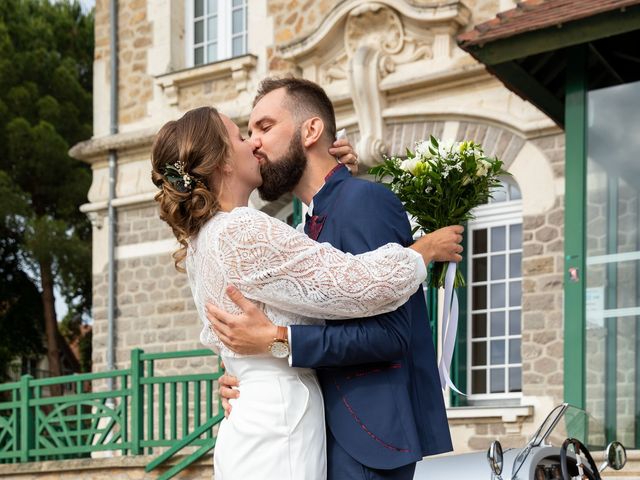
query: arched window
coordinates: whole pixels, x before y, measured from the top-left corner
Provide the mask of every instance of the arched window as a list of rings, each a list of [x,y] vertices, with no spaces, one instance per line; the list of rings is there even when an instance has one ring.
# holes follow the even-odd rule
[[[476,403],[497,398],[515,398],[521,396],[522,384],[521,338],[522,285],[522,210],[521,193],[514,179],[510,177],[504,177],[501,188],[496,190],[488,203],[475,209],[475,218],[468,223],[466,234],[467,242],[466,254],[467,304],[467,391],[470,400]]]

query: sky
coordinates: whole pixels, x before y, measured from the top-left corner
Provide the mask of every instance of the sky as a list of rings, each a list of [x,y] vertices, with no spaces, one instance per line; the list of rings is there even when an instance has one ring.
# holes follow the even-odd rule
[[[95,6],[95,0],[80,0],[80,2],[83,8],[83,11],[88,11],[93,7]]]

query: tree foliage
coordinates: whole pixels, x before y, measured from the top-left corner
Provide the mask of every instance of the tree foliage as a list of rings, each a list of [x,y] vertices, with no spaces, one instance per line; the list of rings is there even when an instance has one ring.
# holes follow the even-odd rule
[[[52,4],[45,0],[1,0],[0,5],[0,145],[0,179],[2,234],[2,267],[13,273],[0,279],[0,291],[12,292],[20,282],[30,281],[42,298],[39,312],[21,307],[19,302],[13,302],[11,324],[41,326],[44,318],[48,354],[58,352],[57,338],[61,338],[58,331],[53,300],[53,286],[57,285],[74,314],[88,313],[91,303],[90,254],[91,234],[90,224],[78,207],[85,202],[91,179],[90,167],[69,157],[68,151],[71,146],[90,137],[92,132],[93,13],[85,14],[76,0],[62,0]],[[0,308],[0,332],[7,323],[8,313]],[[53,374],[61,374],[54,358],[49,358]],[[0,334],[0,353],[7,338]],[[28,334],[37,344],[37,334]],[[23,283],[24,292],[33,291]],[[25,346],[17,355],[30,350]]]

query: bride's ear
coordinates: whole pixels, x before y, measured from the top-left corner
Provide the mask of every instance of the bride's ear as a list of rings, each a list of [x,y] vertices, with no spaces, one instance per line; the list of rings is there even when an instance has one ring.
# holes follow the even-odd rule
[[[225,160],[221,165],[219,169],[220,172],[223,176],[232,174],[234,170],[232,165],[230,161],[229,160]]]
[[[306,120],[302,125],[302,143],[305,148],[310,148],[320,140],[324,131],[324,123],[320,117],[313,117]]]

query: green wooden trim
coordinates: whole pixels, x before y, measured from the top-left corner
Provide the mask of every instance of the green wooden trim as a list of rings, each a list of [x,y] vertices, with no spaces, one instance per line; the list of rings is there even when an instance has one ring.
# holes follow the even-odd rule
[[[2,385],[2,392],[9,392],[9,401],[0,403],[0,449],[0,463],[86,458],[93,451],[121,451],[123,455],[148,451],[153,447],[172,447],[188,436],[190,426],[201,427],[201,412],[200,406],[202,382],[207,393],[208,419],[217,423],[224,417],[220,408],[213,416],[214,383],[221,374],[218,361],[218,371],[212,374],[154,377],[154,360],[161,359],[194,357],[201,353],[204,357],[213,356],[210,350],[145,355],[140,349],[131,352],[131,369],[115,372],[75,375],[35,381],[27,374],[18,382]],[[173,472],[179,471],[211,449],[215,442],[216,435],[210,429],[204,432],[204,438],[195,438],[188,445],[199,448],[197,455],[191,455],[173,468]],[[109,391],[94,391],[93,385],[84,393],[85,382],[103,382],[105,378],[119,378],[120,389]],[[51,397],[46,394],[50,385],[64,385],[66,394]],[[153,430],[157,422],[160,433],[157,437]],[[118,402],[112,406],[107,402],[112,399]],[[170,392],[168,398],[165,392],[168,384]],[[194,389],[193,395],[188,391],[192,384]],[[182,433],[178,439],[178,422]],[[167,429],[166,425],[165,411],[169,419]],[[188,423],[193,410],[193,423]],[[155,394],[160,402],[156,408]],[[149,379],[158,380],[146,382],[145,373]],[[176,401],[182,399],[181,408]],[[182,389],[178,398],[177,388]],[[198,403],[195,407],[190,399]],[[155,408],[160,412],[158,417]]]
[[[141,353],[140,360],[161,360],[172,359],[187,358],[205,356],[217,356],[212,350],[208,349],[197,349],[195,350],[191,350],[171,352],[153,353]]]
[[[46,397],[30,399],[29,402],[29,406],[38,406],[49,405],[51,406],[59,404],[67,404],[75,402],[81,402],[87,399],[87,394],[79,394],[77,395],[66,395],[58,397]],[[90,396],[93,400],[115,398],[128,396],[131,394],[131,390],[126,389],[120,390],[98,392],[91,392]]]
[[[216,442],[217,438],[213,438],[215,439],[210,440],[198,450],[194,452],[179,463],[168,470],[164,473],[158,477],[158,480],[167,480],[173,477],[186,468],[194,462],[198,460],[206,454],[215,447]]]
[[[156,468],[166,461],[178,452],[189,445],[195,440],[211,429],[224,418],[224,414],[219,414],[214,417],[209,418],[206,422],[197,428],[183,439],[177,442],[168,450],[153,460],[145,467],[145,471],[149,472]]]
[[[585,284],[586,264],[585,260],[586,230],[586,94],[587,87],[586,64],[587,55],[586,46],[579,46],[571,49],[568,56],[565,113],[566,146],[565,151],[565,221],[564,225],[565,239],[564,294],[564,395],[565,401],[579,408],[585,408],[586,393],[585,354]],[[569,273],[570,269],[578,269],[578,282],[571,281]]]
[[[34,423],[33,412],[30,408],[25,408],[29,401],[31,396],[31,389],[30,382],[33,378],[29,375],[26,375],[21,378],[20,385],[20,399],[23,405],[20,411],[20,427],[19,431],[20,443],[20,461],[25,462],[29,461],[30,451],[34,444]]]
[[[463,287],[456,290],[458,296],[459,306],[459,316],[457,340],[452,361],[451,369],[452,373],[452,380],[458,389],[464,393],[468,393],[467,370],[467,352],[468,344],[467,340],[468,332],[468,287]],[[468,243],[467,239],[469,234],[467,224],[465,224],[465,232],[462,243],[463,248],[462,261],[457,266],[464,275],[467,282],[471,280],[468,276]],[[450,402],[451,406],[456,407],[466,406],[467,402],[466,397],[460,395],[455,392],[451,391],[450,398]]]
[[[427,279],[424,281],[427,283],[426,292],[427,309],[434,348],[437,353],[438,347],[438,289],[433,287],[429,286],[429,279],[432,274],[433,267],[433,263],[429,263]]]
[[[617,10],[593,16],[561,25],[523,33],[503,39],[488,42],[481,46],[472,46],[467,49],[476,58],[486,65],[494,65],[517,59],[521,59],[533,55],[545,52],[584,44],[602,38],[625,33],[639,29],[640,21],[640,6],[627,7],[624,11]]]
[[[77,381],[91,381],[101,379],[115,378],[119,376],[124,376],[130,373],[128,369],[123,370],[117,370],[105,372],[95,373],[74,374],[68,376],[52,377],[44,379],[35,379],[31,381],[31,386],[36,387],[73,383]]]
[[[143,351],[140,349],[134,349],[131,353],[131,385],[132,389],[131,398],[131,407],[132,411],[131,424],[131,453],[134,455],[142,455],[141,442],[144,436],[144,425],[143,421],[144,407],[144,388],[140,380],[144,377],[144,364],[141,358]]]
[[[297,227],[298,225],[302,223],[302,205],[301,200],[294,196],[293,201],[293,227]]]
[[[140,381],[142,385],[169,383],[186,381],[190,382],[197,381],[215,381],[223,374],[219,373],[204,373],[200,374],[178,375],[169,376],[149,377],[141,378]]]
[[[635,382],[634,386],[635,394],[635,418],[634,439],[635,443],[634,448],[640,448],[640,317],[636,315],[635,319],[636,323],[635,336]],[[636,284],[636,298],[640,299],[640,269],[638,265],[636,267],[636,276],[635,280]],[[640,235],[636,232],[636,250],[640,251]],[[640,213],[640,196],[636,202],[636,211]],[[640,225],[640,214],[636,223]]]
[[[617,413],[616,409],[617,401],[617,318],[612,318],[605,319],[607,336],[605,343],[605,425],[605,435],[607,444],[617,439]],[[607,254],[615,254],[618,250],[618,176],[607,174]],[[618,264],[613,262],[606,265],[606,284],[605,309],[612,309],[617,308],[618,274]]]
[[[502,80],[521,97],[530,99],[536,106],[546,114],[555,122],[561,126],[564,122],[564,106],[548,89],[541,84],[523,68],[514,61],[510,61],[488,67],[490,71]]]

